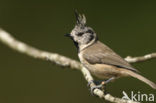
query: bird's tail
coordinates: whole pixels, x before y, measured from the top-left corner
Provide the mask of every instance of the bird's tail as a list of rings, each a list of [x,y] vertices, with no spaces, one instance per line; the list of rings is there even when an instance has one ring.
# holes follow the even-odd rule
[[[153,82],[142,76],[141,75],[129,70],[127,70],[126,73],[131,76],[140,80],[144,82],[150,86],[154,89],[156,89],[156,84]]]

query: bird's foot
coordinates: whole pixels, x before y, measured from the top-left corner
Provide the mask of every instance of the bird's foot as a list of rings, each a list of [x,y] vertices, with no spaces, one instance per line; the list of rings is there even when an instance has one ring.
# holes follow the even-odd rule
[[[89,81],[87,85],[88,87],[93,83],[96,85],[102,84],[100,83],[105,81],[101,80],[92,80],[90,81]]]
[[[105,87],[105,81],[99,80],[100,81],[96,81],[92,80],[94,81],[90,81],[88,84],[89,87],[93,82],[95,85],[96,86],[91,86],[90,89],[92,95],[94,95],[94,91],[95,89],[99,89],[103,90]]]
[[[91,94],[93,95],[95,93],[93,93],[95,89],[99,89],[104,91],[105,95],[106,93],[106,84],[115,79],[116,78],[113,77],[109,78],[109,79],[105,81],[103,80],[95,81],[93,80],[88,83],[88,87],[89,85],[90,87]],[[96,84],[94,85],[96,86],[90,86],[92,83]]]

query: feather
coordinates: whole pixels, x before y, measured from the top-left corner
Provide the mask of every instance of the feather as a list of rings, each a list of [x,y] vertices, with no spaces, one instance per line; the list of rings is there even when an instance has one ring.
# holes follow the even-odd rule
[[[98,41],[96,42],[92,45],[88,47],[85,50],[84,48],[83,55],[84,59],[91,64],[106,64],[116,66],[120,68],[122,68],[137,72],[139,71],[134,68],[126,61],[121,57],[115,53],[115,52],[105,45],[99,41]]]

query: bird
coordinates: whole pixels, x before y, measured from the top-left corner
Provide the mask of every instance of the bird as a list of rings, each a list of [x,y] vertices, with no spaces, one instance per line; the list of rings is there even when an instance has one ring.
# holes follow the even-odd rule
[[[102,86],[110,82],[122,77],[126,77],[130,76],[140,80],[145,83],[147,84],[154,89],[156,89],[156,84],[153,82],[149,80],[140,74],[140,72],[136,69],[120,56],[110,48],[106,45],[100,41],[97,35],[94,30],[90,27],[86,25],[86,18],[84,14],[79,14],[76,10],[75,12],[76,20],[76,24],[75,26],[70,33],[65,34],[65,36],[69,37],[74,43],[74,44],[76,47],[78,52],[78,56],[82,65],[90,71],[90,73],[101,80],[100,84],[97,85],[92,88],[93,91],[96,88],[102,88]],[[90,81],[89,84],[92,83],[92,82],[97,84],[97,81]]]

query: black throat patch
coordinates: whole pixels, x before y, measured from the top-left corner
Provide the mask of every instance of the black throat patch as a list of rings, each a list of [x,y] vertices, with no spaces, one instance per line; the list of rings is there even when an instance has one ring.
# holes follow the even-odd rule
[[[79,47],[78,42],[74,41],[75,40],[71,37],[72,40],[77,50],[78,53],[79,51]]]

